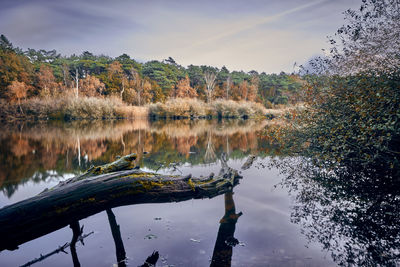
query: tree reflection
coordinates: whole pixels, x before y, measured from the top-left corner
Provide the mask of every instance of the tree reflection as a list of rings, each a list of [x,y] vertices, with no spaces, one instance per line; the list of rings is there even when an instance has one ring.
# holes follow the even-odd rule
[[[295,203],[292,215],[292,221],[301,225],[304,233],[310,241],[317,241],[321,243],[324,249],[330,251],[333,258],[340,265],[374,266],[378,265],[385,266],[394,266],[400,262],[400,190],[398,177],[383,177],[372,173],[351,172],[349,168],[324,169],[315,167],[310,160],[303,158],[293,158],[275,162],[280,168],[285,177],[282,183],[295,195]]]
[[[115,216],[111,209],[107,209],[106,211],[108,218],[111,230],[115,245],[117,262],[119,267],[125,267],[126,265],[126,261],[125,263],[126,258],[126,254],[120,231],[120,226],[117,224]]]
[[[77,221],[74,222],[69,225],[73,232],[73,236],[70,245],[70,249],[72,257],[74,267],[79,267],[81,266],[77,255],[76,248],[76,244],[78,240],[78,239],[82,234],[82,232],[83,228],[80,228],[79,222]],[[81,240],[82,242],[84,241],[82,240]]]
[[[205,162],[208,163],[215,162],[215,161],[217,157],[215,153],[215,151],[212,139],[212,129],[209,129],[208,133],[207,131],[207,143],[205,152],[204,157]]]
[[[220,225],[216,241],[214,248],[212,259],[210,266],[215,267],[225,267],[231,266],[232,251],[234,246],[236,246],[239,242],[234,236],[235,228],[238,218],[242,215],[242,211],[236,214],[235,208],[235,204],[233,198],[233,192],[231,191],[224,194],[224,198],[225,202],[225,213],[220,221]]]
[[[220,154],[224,152],[234,158],[240,158],[252,153],[262,151],[268,151],[257,136],[257,132],[264,128],[266,122],[232,120],[218,122],[205,120],[195,121],[175,121],[169,122],[163,121],[151,122],[138,120],[134,121],[103,122],[99,121],[93,122],[76,121],[69,123],[44,123],[32,125],[5,125],[0,133],[0,189],[10,198],[18,188],[18,185],[29,181],[38,182],[46,181],[50,178],[61,177],[65,174],[76,174],[87,169],[92,165],[100,165],[114,160],[117,155],[136,153],[138,157],[137,162],[142,166],[155,170],[159,167],[159,163],[183,163],[188,162],[193,165],[215,162]],[[144,151],[149,153],[145,158]]]

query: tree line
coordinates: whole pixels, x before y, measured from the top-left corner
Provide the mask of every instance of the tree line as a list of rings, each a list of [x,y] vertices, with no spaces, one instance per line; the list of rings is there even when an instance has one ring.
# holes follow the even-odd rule
[[[162,61],[153,60],[143,63],[136,61],[126,53],[114,58],[104,55],[95,55],[87,51],[79,55],[63,56],[55,50],[37,50],[29,48],[25,51],[13,45],[6,36],[0,35],[0,98],[17,102],[31,98],[51,98],[66,94],[72,96],[104,97],[115,96],[132,105],[143,105],[149,103],[162,102],[171,97],[182,97],[197,98],[208,102],[218,98],[238,101],[243,100],[261,102],[267,107],[271,107],[275,104],[286,104],[298,101],[299,97],[299,92],[303,82],[298,75],[284,73],[274,74],[259,73],[255,71],[246,72],[242,71],[229,71],[225,66],[220,69],[215,67],[190,65],[186,67],[180,65],[171,57]]]

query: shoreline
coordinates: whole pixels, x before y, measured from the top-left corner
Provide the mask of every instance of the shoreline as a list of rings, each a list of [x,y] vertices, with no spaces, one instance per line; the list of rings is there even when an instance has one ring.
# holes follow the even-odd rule
[[[170,99],[163,103],[156,103],[145,106],[128,106],[118,99],[112,98],[93,98],[84,97],[82,98],[46,99],[36,99],[22,102],[19,106],[17,103],[8,103],[4,101],[0,101],[0,122],[3,123],[20,121],[20,122],[61,121],[59,122],[80,121],[128,120],[144,119],[145,118],[149,120],[185,120],[183,119],[196,120],[229,119],[238,119],[245,120],[249,119],[262,120],[266,119],[270,120],[284,116],[288,109],[266,109],[261,104],[253,102],[245,101],[238,102],[230,100],[216,100],[211,103],[206,103],[195,99],[179,98]]]

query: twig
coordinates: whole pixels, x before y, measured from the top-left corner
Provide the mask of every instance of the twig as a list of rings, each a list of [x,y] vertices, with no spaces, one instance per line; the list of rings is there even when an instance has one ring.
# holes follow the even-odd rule
[[[64,250],[67,248],[71,245],[71,242],[66,242],[64,245],[60,246],[55,250],[47,254],[43,255],[41,253],[40,257],[36,258],[29,262],[25,264],[20,266],[21,267],[25,267],[30,266],[38,262],[42,261],[47,258],[55,254],[62,252],[66,254],[69,254]],[[83,239],[94,233],[93,231],[89,233],[78,237],[77,241],[80,241],[83,245]]]

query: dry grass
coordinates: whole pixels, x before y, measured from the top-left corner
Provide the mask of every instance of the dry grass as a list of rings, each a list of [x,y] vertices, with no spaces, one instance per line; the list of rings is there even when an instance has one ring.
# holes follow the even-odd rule
[[[144,106],[128,106],[125,105],[121,106],[116,106],[115,108],[116,116],[119,118],[148,118],[149,116],[149,108]]]
[[[164,103],[158,103],[149,105],[149,115],[153,118],[170,118],[174,119],[187,118],[251,118],[264,117],[266,109],[262,105],[258,103],[245,101],[237,102],[229,100],[217,100],[210,104],[209,103],[205,103],[199,100],[186,98],[177,98],[175,99],[170,99]]]
[[[181,118],[202,117],[213,117],[211,111],[205,103],[201,101],[196,99],[186,98],[174,98],[170,99],[164,103],[157,103],[149,105],[149,113],[150,117],[155,118],[172,118],[177,119]]]
[[[279,119],[290,119],[296,116],[296,112],[297,114],[299,111],[304,109],[304,105],[300,103],[300,104],[290,106],[286,105],[287,106],[281,106],[280,108],[266,109],[266,113],[265,113],[267,118],[272,119],[276,118]]]
[[[107,98],[83,97],[78,98],[65,96],[60,98],[44,99],[34,98],[21,103],[22,113],[17,103],[9,103],[0,99],[0,121],[25,120],[41,120],[45,119],[66,120],[79,120],[86,119],[90,120],[99,119],[119,119],[146,118],[150,117],[155,119],[162,118],[176,119],[193,118],[240,118],[244,119],[251,118],[281,118],[288,117],[296,107],[287,107],[280,109],[265,109],[261,104],[253,102],[243,101],[238,102],[230,100],[217,100],[211,103],[206,103],[197,99],[183,98],[170,99],[164,103],[156,103],[141,107],[127,105],[118,98],[113,97]]]
[[[78,120],[87,119],[91,120],[96,119],[108,119],[129,118],[148,117],[148,107],[141,107],[129,106],[124,103],[118,98],[106,98],[84,97],[77,98],[73,97],[66,97],[64,98],[55,98],[43,99],[35,98],[22,102],[21,105],[22,111],[16,103],[8,103],[4,101],[0,101],[0,120],[15,120],[24,119],[28,120],[47,119],[72,120]]]

